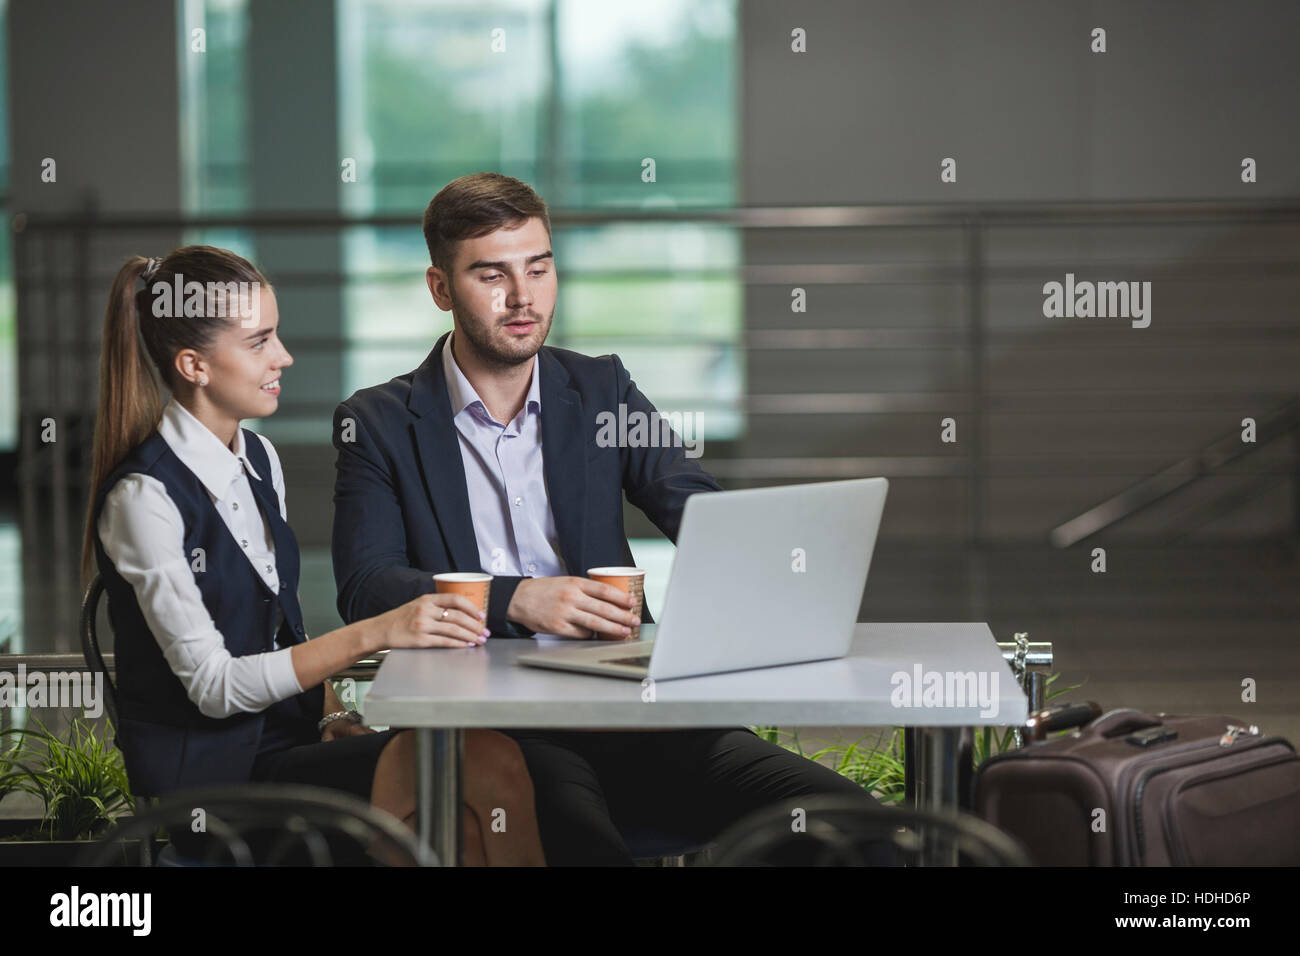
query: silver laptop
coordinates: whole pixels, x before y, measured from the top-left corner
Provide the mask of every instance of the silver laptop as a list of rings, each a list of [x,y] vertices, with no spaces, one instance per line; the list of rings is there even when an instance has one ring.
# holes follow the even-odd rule
[[[635,679],[659,680],[844,657],[850,647],[888,488],[884,477],[723,492],[696,493],[686,501],[660,623],[642,626],[640,641],[567,642],[518,657],[520,664]]]

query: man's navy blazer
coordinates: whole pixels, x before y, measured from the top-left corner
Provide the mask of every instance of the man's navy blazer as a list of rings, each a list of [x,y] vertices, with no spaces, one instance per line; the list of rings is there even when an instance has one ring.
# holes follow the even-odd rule
[[[435,589],[432,574],[447,571],[482,571],[458,438],[441,358],[449,333],[442,336],[417,370],[380,385],[360,390],[335,410],[332,437],[337,451],[332,551],[340,617],[348,623],[383,613]],[[656,409],[638,389],[616,355],[596,357],[545,346],[540,349],[541,430],[545,482],[567,573],[583,577],[589,567],[633,565],[623,525],[623,493],[671,540],[676,540],[685,501],[692,493],[722,489],[678,444],[654,447],[597,444],[598,414],[609,411],[620,421],[619,405],[648,416]],[[491,587],[488,626],[496,636],[531,636],[531,631],[504,618],[520,577],[496,576]]]

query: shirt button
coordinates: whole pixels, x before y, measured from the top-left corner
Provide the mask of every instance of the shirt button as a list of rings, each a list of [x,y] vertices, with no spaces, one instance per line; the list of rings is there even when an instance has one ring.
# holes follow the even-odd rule
[[[240,543],[241,543],[241,547],[247,549],[248,545],[248,543],[246,539],[242,539]]]
[[[515,505],[517,506],[521,505],[522,501],[522,497],[516,497],[514,500]]]
[[[231,505],[232,510],[238,510],[239,506],[238,502],[232,502]]]
[[[537,565],[529,563],[528,568],[529,572],[533,572],[536,570],[536,566]]]
[[[272,567],[271,565],[267,565],[265,571],[266,569],[266,573],[270,574],[272,571]]]

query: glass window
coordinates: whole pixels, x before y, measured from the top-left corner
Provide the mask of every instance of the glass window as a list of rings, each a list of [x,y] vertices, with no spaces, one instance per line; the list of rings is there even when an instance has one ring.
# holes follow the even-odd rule
[[[452,320],[432,303],[423,279],[428,260],[418,218],[436,190],[457,176],[490,168],[533,183],[554,211],[597,212],[595,222],[555,229],[554,246],[563,283],[549,343],[597,355],[616,350],[641,388],[663,411],[696,412],[709,440],[734,439],[742,427],[740,242],[735,229],[710,223],[634,221],[639,210],[727,207],[735,202],[736,9],[734,0],[669,0],[648,6],[581,0],[514,0],[489,6],[464,0],[337,0],[339,155],[357,160],[357,182],[340,182],[340,207],[347,216],[409,216],[409,225],[346,229],[342,289],[345,352],[340,396],[413,369]],[[181,42],[188,45],[194,25],[206,28],[207,55],[181,59],[187,211],[199,215],[243,211],[249,204],[248,142],[247,0],[182,0]],[[242,230],[207,230],[185,238],[229,247],[256,260],[255,237]],[[322,403],[318,433],[326,441],[333,403]],[[644,180],[645,159],[654,159],[654,183]]]
[[[179,58],[185,95],[181,112],[182,134],[189,174],[181,179],[187,208],[208,213],[245,210],[249,200],[247,132],[248,127],[246,54],[248,22],[247,0],[183,0],[180,22],[182,54]],[[194,41],[193,31],[200,28],[204,31],[204,55],[190,55]]]
[[[523,0],[489,9],[455,0],[413,3],[390,0],[340,0],[341,153],[358,159],[358,183],[342,183],[342,204],[349,212],[410,215],[412,227],[350,230],[346,246],[347,392],[410,371],[452,320],[430,301],[423,275],[429,261],[417,218],[439,187],[458,176],[489,168],[533,183],[553,210],[607,212],[592,225],[557,227],[553,240],[562,281],[550,343],[592,354],[617,351],[641,388],[662,411],[695,412],[708,439],[734,439],[742,426],[741,298],[738,235],[729,227],[698,223],[639,223],[631,218],[641,209],[717,208],[735,203],[735,4],[676,0],[645,8],[583,0]],[[645,159],[654,159],[654,182],[644,181]]]
[[[17,418],[16,309],[13,270],[12,230],[7,227],[10,216],[8,205],[10,163],[8,111],[7,26],[7,3],[0,0],[0,198],[4,207],[1,211],[6,227],[0,229],[0,451],[14,451],[17,446]]]

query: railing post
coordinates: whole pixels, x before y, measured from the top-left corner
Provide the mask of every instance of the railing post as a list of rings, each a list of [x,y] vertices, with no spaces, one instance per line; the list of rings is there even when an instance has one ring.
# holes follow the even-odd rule
[[[971,547],[976,548],[982,545],[986,535],[984,454],[986,407],[987,400],[985,374],[985,338],[983,298],[984,272],[983,226],[979,213],[973,213],[965,223],[967,264],[968,371],[969,375],[970,421],[965,431],[969,453],[968,496],[968,540]]]
[[[1293,408],[1293,422],[1292,437],[1294,446],[1293,465],[1293,527],[1296,548],[1300,548],[1300,400]]]

